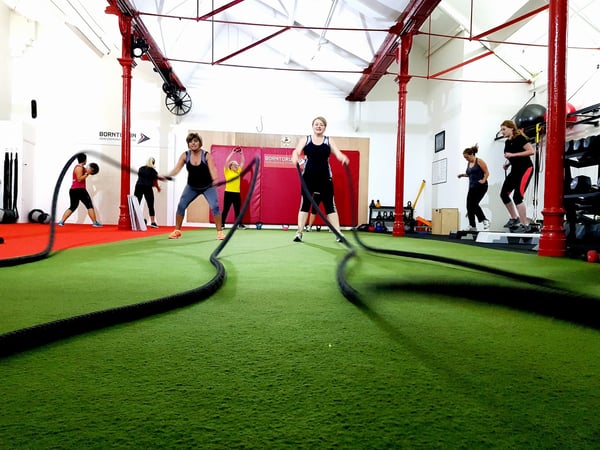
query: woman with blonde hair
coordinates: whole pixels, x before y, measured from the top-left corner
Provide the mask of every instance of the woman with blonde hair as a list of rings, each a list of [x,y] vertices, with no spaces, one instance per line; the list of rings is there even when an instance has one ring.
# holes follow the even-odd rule
[[[327,120],[321,116],[314,118],[312,124],[313,134],[300,138],[291,158],[293,164],[297,165],[303,154],[305,159],[303,178],[310,193],[309,195],[302,191],[302,199],[298,219],[298,226],[294,241],[302,242],[303,232],[311,207],[311,197],[318,193],[323,204],[328,220],[336,231],[340,232],[339,216],[335,206],[332,173],[329,161],[331,155],[335,156],[342,164],[349,165],[349,159],[338,147],[334,140],[324,134],[327,126]],[[337,237],[338,242],[342,242],[343,238]]]
[[[235,216],[235,220],[239,219],[241,206],[241,181],[240,176],[242,172],[245,161],[243,151],[241,147],[236,147],[231,152],[226,159],[225,163],[224,172],[226,183],[224,193],[224,198],[222,214],[222,222],[224,227],[226,222],[228,213],[232,205],[233,207]],[[245,225],[241,223],[239,225],[239,229],[246,229]],[[236,154],[239,154],[240,160],[233,159]]]
[[[148,210],[150,222],[149,226],[153,228],[158,228],[155,217],[154,198],[154,193],[153,188],[156,188],[158,192],[162,191],[157,181],[166,179],[160,176],[159,175],[155,168],[155,158],[149,157],[145,166],[140,167],[138,171],[138,179],[135,186],[134,194],[141,206],[142,198],[145,198]]]

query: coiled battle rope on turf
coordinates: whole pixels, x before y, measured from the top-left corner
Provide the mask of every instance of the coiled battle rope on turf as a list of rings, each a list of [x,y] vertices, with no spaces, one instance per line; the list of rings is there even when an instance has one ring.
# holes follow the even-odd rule
[[[557,286],[554,281],[539,277],[516,273],[467,261],[423,253],[388,249],[369,246],[361,240],[355,224],[352,228],[352,234],[360,247],[370,252],[436,262],[474,270],[500,276],[523,283],[524,287],[502,287],[495,285],[481,285],[478,292],[485,292],[485,298],[475,297],[473,300],[496,304],[551,317],[595,328],[600,328],[600,299],[573,292]],[[393,282],[377,287],[382,290],[407,291],[453,295],[465,299],[472,295],[472,283],[443,283],[435,281],[424,284],[409,282]],[[347,299],[360,308],[366,308],[366,304],[361,300],[360,293],[350,285],[345,274],[348,263],[358,253],[349,245],[350,250],[339,263],[336,275],[338,285],[342,293]],[[352,216],[357,218],[354,197],[354,188],[349,166],[344,166],[348,185],[348,191],[351,200]],[[303,188],[307,192],[307,187],[303,183]]]
[[[232,237],[248,207],[255,188],[260,166],[260,159],[256,157],[237,177],[241,177],[249,171],[254,170],[246,198],[240,210],[240,214],[226,237],[211,254],[209,260],[216,270],[214,277],[207,283],[199,287],[180,293],[140,303],[85,314],[41,324],[13,331],[0,335],[0,357],[8,356],[66,338],[115,325],[132,321],[169,311],[196,303],[209,297],[222,286],[226,278],[226,271],[218,256]],[[54,220],[52,220],[49,242],[45,250],[37,254],[24,257],[11,259],[9,265],[14,265],[27,263],[47,257],[52,249],[54,238]],[[69,160],[61,172],[54,191],[52,207],[52,219],[55,215],[59,188],[68,168],[75,159],[75,154]],[[216,182],[210,185],[216,187],[226,183],[226,180]],[[112,160],[116,166],[120,167],[116,161]]]

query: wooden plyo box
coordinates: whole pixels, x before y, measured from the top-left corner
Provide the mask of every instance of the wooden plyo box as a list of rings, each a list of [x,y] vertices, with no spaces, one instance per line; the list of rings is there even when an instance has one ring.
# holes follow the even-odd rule
[[[439,235],[448,235],[452,231],[457,231],[459,223],[459,212],[458,208],[438,208],[432,210],[432,234]]]

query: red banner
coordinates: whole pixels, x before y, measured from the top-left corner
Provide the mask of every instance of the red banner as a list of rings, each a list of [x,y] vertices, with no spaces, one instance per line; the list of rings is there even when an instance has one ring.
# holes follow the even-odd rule
[[[297,219],[301,201],[301,186],[297,170],[291,161],[292,148],[276,148],[242,147],[245,160],[245,168],[251,164],[257,155],[260,159],[260,167],[255,189],[250,205],[243,219],[244,224],[253,224],[259,222],[270,225],[287,224],[293,226],[297,224]],[[355,150],[343,150],[350,160],[351,185],[353,190],[354,205],[349,204],[352,197],[349,191],[349,184],[345,170],[336,158],[332,157],[330,161],[333,175],[336,206],[340,217],[340,225],[345,226],[357,226],[358,192],[359,171],[360,163],[360,152]],[[212,145],[211,150],[217,169],[219,180],[225,180],[223,171],[227,157],[236,146]],[[253,175],[251,170],[242,177],[241,187],[242,205],[246,198]],[[218,187],[220,202],[222,207],[225,185]],[[226,223],[232,223],[234,219],[234,213],[230,210]],[[316,224],[322,224],[321,219],[317,217]],[[239,163],[239,155],[235,155]]]

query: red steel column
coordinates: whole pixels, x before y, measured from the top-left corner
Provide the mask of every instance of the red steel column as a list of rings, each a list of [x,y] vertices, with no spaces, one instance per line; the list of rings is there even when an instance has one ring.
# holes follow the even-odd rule
[[[405,236],[404,211],[404,202],[403,198],[404,188],[404,170],[405,148],[406,108],[407,85],[411,78],[408,74],[408,68],[409,54],[411,49],[413,34],[408,33],[401,36],[400,46],[398,50],[398,62],[399,70],[398,77],[399,95],[398,118],[397,146],[396,169],[396,188],[394,222],[392,236]]]
[[[568,0],[550,0],[549,14],[548,95],[547,126],[547,146],[544,201],[542,213],[544,217],[539,246],[538,255],[543,256],[566,256],[566,239],[563,225],[565,211],[563,207],[564,185],[564,146],[566,135],[566,72]]]
[[[123,76],[123,96],[121,142],[121,180],[120,213],[118,223],[118,229],[122,230],[131,229],[131,225],[127,197],[130,191],[130,163],[131,145],[130,128],[131,84],[133,61],[131,54],[131,41],[132,33],[131,26],[132,18],[121,13],[119,16],[119,25],[122,38],[122,57],[117,59],[122,66]]]

